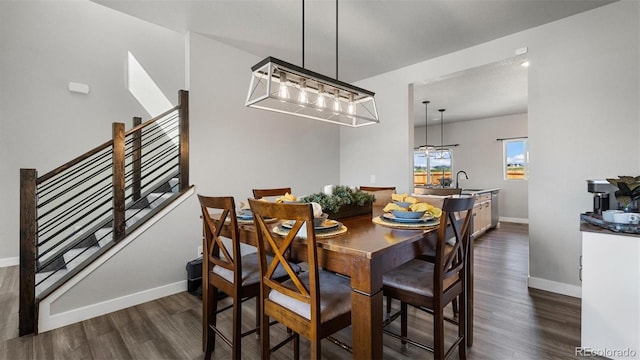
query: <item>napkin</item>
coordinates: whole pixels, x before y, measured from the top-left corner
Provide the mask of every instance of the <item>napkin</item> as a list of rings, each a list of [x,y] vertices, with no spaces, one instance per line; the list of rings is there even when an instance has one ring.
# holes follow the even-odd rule
[[[314,217],[318,217],[322,216],[323,212],[321,205],[319,203],[311,202],[310,204],[312,205]],[[306,239],[307,237],[307,223],[304,223],[295,236],[301,238]]]

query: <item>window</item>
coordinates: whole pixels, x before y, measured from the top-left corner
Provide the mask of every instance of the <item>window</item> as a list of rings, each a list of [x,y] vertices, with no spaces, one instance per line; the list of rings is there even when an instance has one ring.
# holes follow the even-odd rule
[[[528,140],[525,138],[519,138],[517,139],[503,140],[504,166],[504,180],[527,180],[529,173],[529,155]]]
[[[450,149],[441,149],[429,151],[429,156],[427,156],[425,149],[414,151],[414,185],[441,185],[440,179],[444,178],[450,185],[451,180],[452,158]]]

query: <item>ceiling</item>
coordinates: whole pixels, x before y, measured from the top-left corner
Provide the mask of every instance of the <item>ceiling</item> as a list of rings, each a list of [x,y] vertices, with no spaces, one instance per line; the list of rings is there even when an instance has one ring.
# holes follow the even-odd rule
[[[340,0],[338,7],[338,69],[336,69],[336,2],[332,0],[305,0],[305,52],[304,67],[349,83],[466,48],[611,3],[616,0]],[[302,0],[92,0],[103,5],[179,32],[195,32],[256,55],[260,58],[271,56],[302,66]],[[526,110],[526,75],[522,78],[517,64],[510,67],[496,67],[488,72],[473,73],[432,82],[423,89],[419,82],[414,89],[419,106],[415,108],[417,125],[424,124],[423,95],[429,97],[435,107],[446,107],[445,120],[466,120],[472,113],[474,118],[489,117]],[[508,94],[523,87],[525,92],[523,106],[521,93],[519,100]],[[488,89],[496,90],[492,100],[487,97]]]

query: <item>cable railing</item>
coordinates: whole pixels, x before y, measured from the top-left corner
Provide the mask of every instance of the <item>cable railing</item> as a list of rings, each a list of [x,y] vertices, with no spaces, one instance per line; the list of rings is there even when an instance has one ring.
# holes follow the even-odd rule
[[[179,105],[154,118],[142,123],[141,118],[133,117],[133,129],[125,131],[123,123],[114,123],[112,139],[38,178],[36,169],[20,169],[21,194],[20,199],[20,305],[19,334],[23,335],[37,332],[37,307],[39,302],[153,215],[172,199],[189,187],[188,133],[188,91],[179,91]]]

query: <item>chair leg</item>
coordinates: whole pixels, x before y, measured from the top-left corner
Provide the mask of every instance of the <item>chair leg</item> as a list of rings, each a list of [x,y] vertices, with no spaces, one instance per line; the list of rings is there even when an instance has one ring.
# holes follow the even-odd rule
[[[321,359],[321,339],[316,338],[310,341],[310,351],[311,349],[310,359],[314,360],[319,359]]]
[[[387,296],[386,299],[387,299],[386,304],[386,318],[389,319],[391,315],[391,310],[392,298],[391,296]]]
[[[299,360],[300,348],[300,337],[297,333],[294,339],[294,360]]]
[[[466,298],[466,294],[464,291],[460,296],[460,312],[458,328],[458,336],[463,339],[459,345],[459,356],[460,360],[465,360],[467,353],[467,343],[468,345],[466,333],[467,320],[466,301],[465,296]]]
[[[452,303],[452,307],[453,313],[454,318],[458,317],[459,313],[459,310],[458,303],[457,299],[453,299]]]
[[[442,306],[436,306],[434,309],[434,324],[433,322],[434,330],[434,359],[444,359],[445,350],[444,347],[444,314]]]
[[[206,294],[204,291],[203,305],[204,339],[205,354],[204,359],[209,360],[213,351],[215,350],[215,337],[216,333],[211,329],[210,325],[216,326],[218,298],[217,297],[217,288],[207,284]]]
[[[408,308],[407,303],[403,302],[401,302],[401,335],[403,338],[407,338],[408,334]],[[401,340],[402,345],[406,345],[407,341],[403,339],[402,342]]]
[[[256,339],[260,340],[260,332],[261,328],[260,323],[261,319],[260,306],[259,296],[255,298],[256,306],[256,316],[255,318],[257,331],[256,332]]]
[[[262,311],[260,316],[261,320],[261,334],[260,332],[261,351],[262,359],[270,359],[270,336],[269,317],[265,315],[263,311]]]
[[[232,358],[237,360],[241,360],[241,351],[242,315],[242,303],[239,294],[236,293],[236,295],[233,300],[233,315],[232,352]]]

